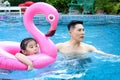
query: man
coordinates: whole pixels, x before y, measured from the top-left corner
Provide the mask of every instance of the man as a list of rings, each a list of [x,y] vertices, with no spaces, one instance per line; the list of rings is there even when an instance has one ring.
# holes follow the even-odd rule
[[[63,43],[59,43],[56,45],[59,52],[63,53],[65,56],[73,58],[78,58],[76,57],[80,58],[81,57],[82,58],[86,53],[91,52],[97,53],[105,56],[112,56],[120,58],[120,56],[118,56],[111,54],[107,54],[97,49],[93,46],[82,42],[84,38],[85,33],[83,25],[83,22],[81,21],[71,21],[68,25],[69,35],[70,33],[71,39],[68,41]]]

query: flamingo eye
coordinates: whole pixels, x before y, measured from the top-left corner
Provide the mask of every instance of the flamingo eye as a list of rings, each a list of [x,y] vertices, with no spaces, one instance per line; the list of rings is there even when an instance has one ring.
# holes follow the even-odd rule
[[[49,14],[48,16],[48,20],[51,21],[52,21],[56,18],[55,17],[53,14]]]

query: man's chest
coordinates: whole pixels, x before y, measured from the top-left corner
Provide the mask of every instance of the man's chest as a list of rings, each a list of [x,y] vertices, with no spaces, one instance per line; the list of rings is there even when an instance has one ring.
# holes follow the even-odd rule
[[[83,54],[88,52],[87,48],[83,47],[78,47],[74,48],[76,47],[64,46],[66,47],[62,47],[60,50],[61,53],[68,54],[74,53],[79,54]]]

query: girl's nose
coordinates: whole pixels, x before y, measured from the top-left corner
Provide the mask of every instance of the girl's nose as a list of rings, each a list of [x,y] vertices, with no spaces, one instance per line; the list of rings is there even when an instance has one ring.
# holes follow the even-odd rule
[[[37,49],[37,47],[34,47],[35,52]]]

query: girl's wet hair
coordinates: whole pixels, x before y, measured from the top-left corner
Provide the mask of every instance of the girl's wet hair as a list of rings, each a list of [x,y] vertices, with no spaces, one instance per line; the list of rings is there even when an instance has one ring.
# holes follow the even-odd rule
[[[83,21],[74,20],[72,21],[68,24],[68,29],[69,31],[71,27],[74,28],[75,28],[75,25],[78,24],[83,24]]]
[[[26,38],[22,40],[20,46],[20,47],[22,50],[26,50],[26,48],[27,44],[31,41],[35,41],[37,45],[37,41],[33,38]]]

